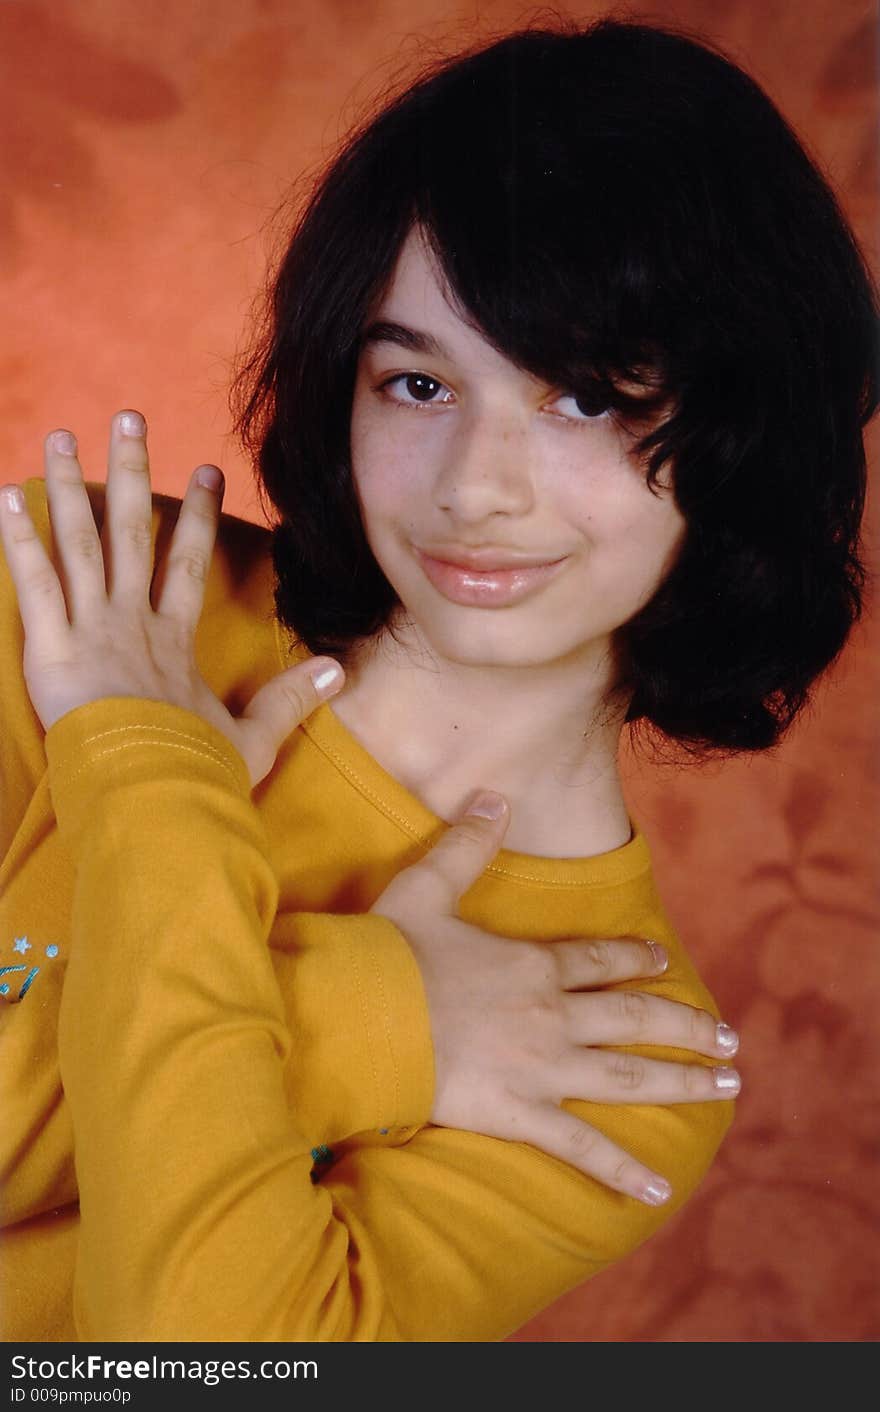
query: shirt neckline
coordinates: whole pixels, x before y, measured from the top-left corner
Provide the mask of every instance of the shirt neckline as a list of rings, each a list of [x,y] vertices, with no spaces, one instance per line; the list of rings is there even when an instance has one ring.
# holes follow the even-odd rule
[[[353,786],[406,835],[427,848],[448,825],[374,759],[370,753],[333,712],[330,703],[323,704],[301,725],[301,729]],[[633,820],[631,840],[617,848],[593,856],[556,858],[501,849],[486,871],[495,875],[517,881],[567,887],[601,887],[621,885],[649,871],[651,864],[646,838]],[[292,637],[286,653],[278,617],[273,618],[278,659],[284,671],[290,668],[292,660],[301,661],[312,655],[302,643]]]

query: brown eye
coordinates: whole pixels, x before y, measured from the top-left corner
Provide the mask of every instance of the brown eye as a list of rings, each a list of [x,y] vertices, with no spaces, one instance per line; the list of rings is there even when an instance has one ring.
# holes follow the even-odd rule
[[[452,395],[442,382],[424,374],[415,373],[411,374],[396,374],[381,385],[381,392],[392,400],[404,406],[417,406],[450,401]],[[445,394],[438,397],[438,393]]]
[[[411,396],[420,401],[427,401],[433,398],[442,385],[437,381],[423,375],[414,374],[406,376],[405,387]]]

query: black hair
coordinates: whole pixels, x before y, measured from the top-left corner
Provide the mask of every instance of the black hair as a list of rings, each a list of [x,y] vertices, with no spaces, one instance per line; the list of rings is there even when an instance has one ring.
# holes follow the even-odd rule
[[[271,531],[277,617],[312,651],[345,659],[354,644],[386,626],[398,600],[367,545],[353,485],[349,449],[350,413],[361,331],[412,226],[420,225],[456,300],[486,339],[516,365],[569,392],[606,397],[624,420],[631,409],[620,386],[649,372],[672,408],[635,446],[652,487],[665,467],[687,527],[679,558],[650,601],[615,634],[615,656],[630,700],[627,719],[648,721],[695,750],[761,749],[773,745],[806,702],[811,683],[839,652],[860,612],[865,572],[858,553],[865,488],[864,425],[878,407],[877,296],[860,250],[831,189],[773,103],[748,75],[715,48],[673,29],[604,20],[585,26],[527,29],[436,64],[357,129],[324,171],[297,223],[273,281],[267,325],[232,389],[236,431],[256,459],[257,479],[279,516]]]

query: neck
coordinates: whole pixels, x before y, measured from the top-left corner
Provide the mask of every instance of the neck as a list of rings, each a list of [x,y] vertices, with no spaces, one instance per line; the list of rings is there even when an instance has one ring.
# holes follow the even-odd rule
[[[497,790],[508,799],[512,818],[503,846],[519,852],[551,857],[592,856],[628,842],[631,832],[617,766],[617,749],[626,704],[610,692],[612,664],[605,642],[571,659],[531,666],[476,666],[442,659],[400,634],[384,633],[355,652],[347,667],[346,685],[331,707],[340,720],[390,774],[442,819],[452,823],[478,788]]]

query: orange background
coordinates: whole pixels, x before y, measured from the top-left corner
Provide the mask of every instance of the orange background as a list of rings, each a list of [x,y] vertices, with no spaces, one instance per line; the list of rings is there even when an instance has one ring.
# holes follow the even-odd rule
[[[69,426],[79,437],[87,479],[104,480],[107,421],[122,406],[141,408],[149,420],[154,489],[181,496],[194,465],[215,460],[227,473],[226,512],[263,522],[248,468],[228,435],[227,386],[272,246],[268,218],[293,181],[322,162],[366,102],[433,52],[459,48],[539,15],[521,4],[394,0],[114,0],[5,0],[0,7],[0,127],[4,151],[0,203],[0,274],[5,342],[0,355],[2,481],[43,474],[41,440],[52,427]],[[876,1232],[879,968],[877,959],[878,647],[876,632],[862,626],[805,721],[774,755],[686,770],[626,759],[632,807],[652,842],[662,893],[728,1020],[741,1030],[744,1085],[736,1123],[709,1178],[687,1208],[641,1251],[549,1309],[516,1336],[525,1341],[854,1341],[880,1337],[880,1253]],[[876,270],[878,253],[877,14],[866,0],[681,0],[638,12],[640,18],[684,25],[719,43],[763,84],[829,174]],[[587,20],[605,7],[559,4],[560,12]]]

